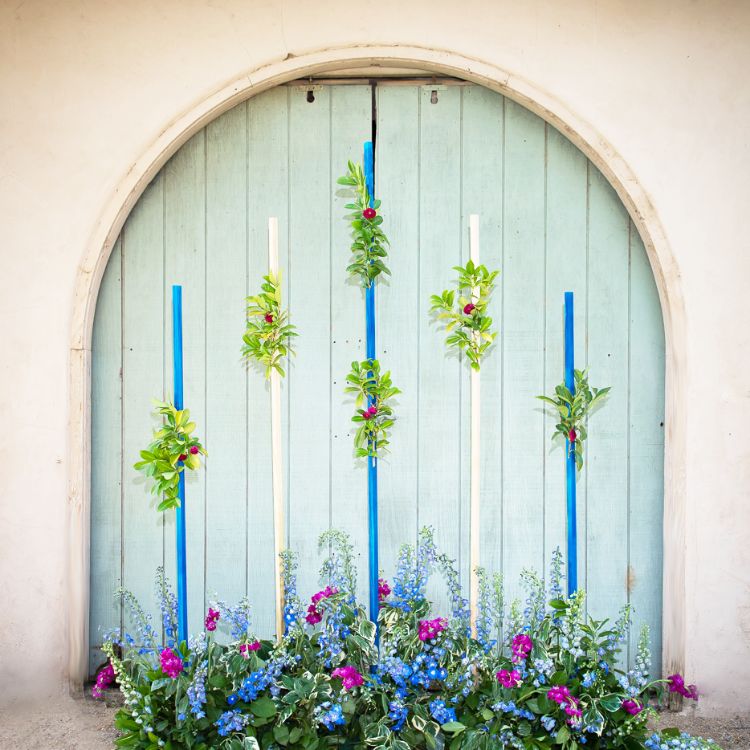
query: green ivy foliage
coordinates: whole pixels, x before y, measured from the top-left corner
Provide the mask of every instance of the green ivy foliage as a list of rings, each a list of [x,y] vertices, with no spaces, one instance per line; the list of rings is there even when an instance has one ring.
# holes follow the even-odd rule
[[[603,399],[610,391],[610,386],[598,389],[590,387],[588,381],[587,370],[574,370],[575,393],[571,394],[564,382],[555,387],[555,396],[536,396],[541,400],[551,405],[555,410],[560,421],[556,425],[552,436],[553,440],[559,433],[567,440],[569,453],[575,456],[576,464],[579,471],[583,468],[583,443],[587,438],[586,424],[593,407]]]
[[[388,254],[386,248],[390,243],[381,228],[384,219],[376,213],[382,203],[378,200],[371,201],[362,166],[349,161],[347,174],[338,179],[338,184],[353,188],[355,201],[344,206],[351,212],[345,217],[351,224],[353,241],[351,247],[353,259],[347,270],[351,275],[359,277],[362,286],[368,288],[380,273],[391,274],[384,261]],[[370,218],[367,214],[370,210],[374,213]]]
[[[490,271],[483,265],[475,265],[470,259],[466,266],[455,266],[454,270],[458,271],[458,278],[455,290],[445,290],[440,294],[431,296],[431,311],[439,321],[446,321],[445,328],[447,334],[446,345],[465,353],[473,369],[479,371],[482,359],[498,334],[491,330],[492,318],[486,313],[499,271]]]
[[[264,367],[266,379],[270,377],[274,369],[283,377],[285,372],[281,364],[284,358],[294,353],[291,344],[291,339],[297,336],[294,326],[290,324],[288,311],[282,308],[281,274],[276,275],[270,273],[262,278],[261,293],[247,298],[247,314],[246,329],[243,339],[242,357],[247,361],[255,360]]]
[[[401,392],[392,385],[390,371],[381,372],[380,362],[376,359],[369,359],[361,362],[354,361],[346,378],[347,385],[345,391],[354,395],[357,409],[351,421],[358,425],[354,440],[355,452],[358,457],[370,457],[377,458],[387,451],[388,442],[388,432],[393,425],[395,420],[390,400]]]
[[[156,413],[162,417],[162,427],[154,432],[153,440],[147,449],[140,451],[141,460],[134,465],[135,469],[142,472],[153,480],[151,493],[163,497],[156,510],[163,511],[179,506],[179,476],[184,469],[197,470],[200,466],[200,454],[206,455],[206,451],[193,433],[196,427],[195,423],[190,421],[190,413],[188,409],[179,410],[170,402],[155,401]]]

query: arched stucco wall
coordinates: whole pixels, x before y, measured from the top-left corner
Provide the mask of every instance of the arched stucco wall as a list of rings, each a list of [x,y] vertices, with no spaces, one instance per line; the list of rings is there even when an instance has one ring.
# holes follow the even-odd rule
[[[369,12],[337,0],[323,3],[223,0],[208,4],[116,2],[50,4],[39,1],[0,9],[0,45],[6,57],[0,76],[3,100],[15,102],[2,119],[4,272],[0,278],[3,349],[11,353],[0,371],[4,426],[0,447],[6,468],[0,480],[1,585],[8,612],[0,627],[2,699],[55,691],[82,673],[87,580],[88,404],[90,331],[99,279],[122,222],[149,179],[195,130],[242,98],[281,81],[340,65],[377,64],[412,65],[471,79],[519,101],[561,129],[594,161],[616,188],[644,238],[660,292],[667,335],[667,396],[665,628],[666,666],[681,666],[704,688],[706,709],[729,714],[744,707],[750,679],[743,667],[750,657],[749,519],[742,509],[750,473],[750,402],[745,381],[750,334],[736,323],[749,317],[743,279],[750,277],[750,264],[740,242],[744,235],[743,198],[750,190],[750,154],[742,127],[750,112],[750,96],[742,76],[749,63],[750,8],[739,2],[660,3],[574,0],[561,11],[558,4],[474,1],[458,4],[385,0]],[[72,643],[50,656],[41,645]],[[37,674],[49,676],[40,691]]]

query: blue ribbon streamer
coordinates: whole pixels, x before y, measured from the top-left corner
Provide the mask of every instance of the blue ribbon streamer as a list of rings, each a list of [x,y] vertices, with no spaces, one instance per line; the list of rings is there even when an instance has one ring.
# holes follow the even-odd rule
[[[186,543],[185,496],[185,474],[184,470],[179,473],[179,506],[176,510],[176,542],[177,576],[178,641],[188,642],[187,614],[187,576]],[[183,410],[183,352],[182,329],[182,286],[173,284],[172,291],[173,338],[174,407],[179,410]]]
[[[576,505],[576,474],[577,470],[575,456],[571,449],[570,441],[566,438],[566,468],[567,502],[567,553],[568,571],[567,584],[568,596],[573,595],[577,590],[577,528]],[[564,350],[565,366],[565,385],[571,394],[575,395],[574,354],[574,297],[573,292],[564,292],[564,324],[565,346]]]
[[[379,581],[378,540],[378,502],[377,459],[371,456],[368,460],[368,523],[369,545],[369,603],[370,619],[377,625],[379,607],[378,586]],[[375,338],[375,284],[373,280],[366,289],[365,297],[366,313],[366,359],[376,359]],[[374,200],[374,154],[372,142],[365,142],[364,147],[364,168],[366,184],[370,199],[369,205],[371,208]],[[367,406],[372,405],[370,399]]]

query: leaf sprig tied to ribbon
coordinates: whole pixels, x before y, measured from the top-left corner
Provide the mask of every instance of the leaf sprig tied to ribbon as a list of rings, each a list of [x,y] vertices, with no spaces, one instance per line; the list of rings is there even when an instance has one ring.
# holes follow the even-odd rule
[[[378,359],[369,359],[361,362],[353,361],[350,373],[346,376],[347,385],[344,391],[355,395],[356,411],[351,421],[359,425],[354,441],[356,456],[378,458],[388,448],[388,432],[395,420],[390,400],[401,392],[393,386],[389,370],[382,373]]]
[[[242,356],[246,361],[255,360],[265,367],[265,378],[269,378],[274,369],[283,377],[285,372],[281,364],[286,355],[294,354],[291,344],[291,339],[297,336],[294,326],[290,324],[288,311],[281,308],[282,300],[281,275],[270,273],[262,278],[261,293],[247,298],[247,313],[246,328],[243,338]]]
[[[497,334],[491,330],[492,318],[486,313],[499,271],[490,271],[483,265],[475,265],[470,259],[465,266],[455,266],[454,270],[459,272],[455,290],[444,290],[441,295],[431,295],[431,312],[436,315],[438,320],[446,320],[445,330],[448,334],[445,344],[449,347],[454,347],[466,354],[472,368],[478,371],[481,365],[481,359],[492,344]]]
[[[555,408],[559,421],[556,425],[552,437],[561,434],[568,442],[569,455],[574,454],[578,471],[583,468],[583,443],[587,438],[587,420],[594,406],[602,400],[610,391],[611,387],[593,388],[588,384],[588,370],[574,370],[575,394],[571,394],[564,382],[555,387],[555,396],[537,396],[537,398],[549,404]]]
[[[347,174],[338,179],[338,184],[354,188],[355,202],[344,205],[351,213],[345,217],[351,224],[353,241],[351,247],[352,261],[346,270],[353,276],[358,276],[363,287],[368,288],[380,273],[391,274],[384,261],[387,256],[388,239],[381,229],[383,218],[377,212],[381,204],[381,200],[371,200],[362,166],[349,161]]]
[[[163,497],[156,510],[163,511],[179,506],[179,476],[185,469],[196,470],[200,467],[200,455],[208,455],[198,438],[193,435],[196,425],[190,421],[190,413],[188,409],[178,410],[171,402],[162,402],[155,400],[156,412],[163,418],[162,426],[154,432],[153,441],[145,450],[140,451],[141,460],[134,465],[135,469],[142,472],[153,480],[152,493]]]

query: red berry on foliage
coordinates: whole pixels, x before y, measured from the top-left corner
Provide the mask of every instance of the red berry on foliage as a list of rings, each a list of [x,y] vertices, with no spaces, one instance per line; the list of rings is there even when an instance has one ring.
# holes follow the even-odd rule
[[[264,316],[265,322],[271,324],[269,323],[273,323],[274,319],[273,315],[270,313],[266,313]]]
[[[195,455],[199,453],[199,449],[198,446],[191,446],[189,450],[192,455]]]
[[[571,443],[575,443],[577,436],[575,429],[571,429],[568,434],[568,438]]]
[[[367,207],[363,212],[364,219],[365,218],[369,220],[373,219],[377,215],[375,209]]]
[[[476,307],[473,303],[468,303],[463,309],[464,314],[468,315],[472,313]]]
[[[375,416],[378,411],[377,406],[373,405],[369,407],[367,411],[370,416]]]

